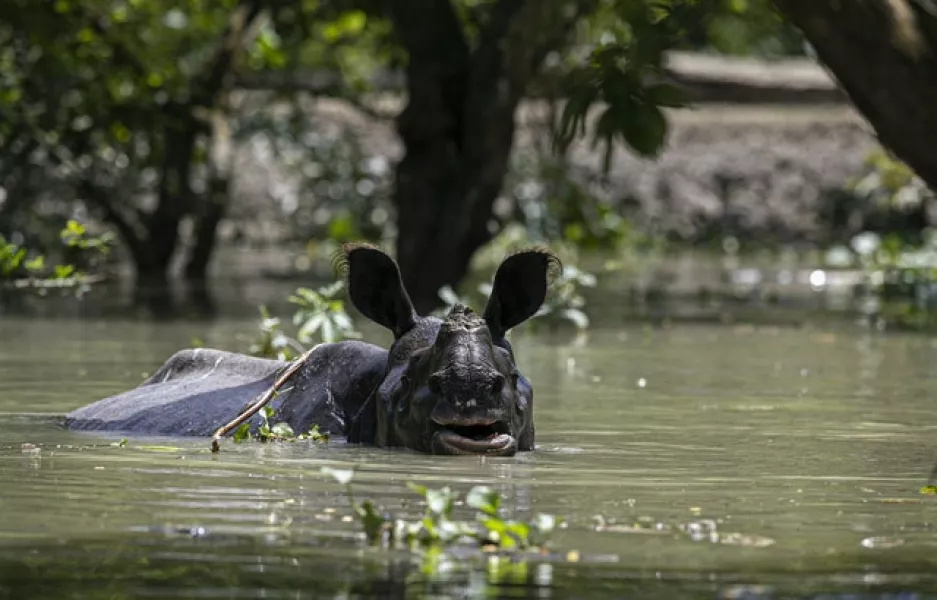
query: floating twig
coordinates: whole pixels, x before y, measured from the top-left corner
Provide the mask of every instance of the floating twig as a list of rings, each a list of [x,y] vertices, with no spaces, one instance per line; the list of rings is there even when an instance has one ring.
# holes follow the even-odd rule
[[[255,414],[270,401],[293,374],[302,366],[315,350],[323,344],[317,344],[292,361],[274,383],[249,406],[245,409],[235,418],[215,431],[212,437],[212,452],[218,452],[220,448],[219,442],[220,438],[229,433]]]

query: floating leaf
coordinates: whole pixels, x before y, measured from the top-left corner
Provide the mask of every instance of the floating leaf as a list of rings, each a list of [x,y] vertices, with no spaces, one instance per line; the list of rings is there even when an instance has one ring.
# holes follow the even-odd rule
[[[388,519],[378,513],[373,504],[370,500],[364,500],[360,505],[357,511],[363,527],[365,534],[369,541],[373,542],[379,539],[380,533]]]
[[[506,524],[505,530],[517,544],[523,547],[527,546],[530,530],[530,526],[526,523],[518,521],[511,521]]]
[[[273,436],[280,438],[286,438],[288,439],[295,438],[295,434],[292,428],[288,423],[284,422],[278,422],[272,427],[271,432]]]
[[[500,499],[498,493],[494,490],[486,486],[476,486],[471,489],[466,498],[466,504],[488,515],[496,515]]]
[[[329,441],[329,434],[325,433],[321,433],[317,424],[314,424],[311,428],[307,435],[309,439],[315,442],[322,443]]]

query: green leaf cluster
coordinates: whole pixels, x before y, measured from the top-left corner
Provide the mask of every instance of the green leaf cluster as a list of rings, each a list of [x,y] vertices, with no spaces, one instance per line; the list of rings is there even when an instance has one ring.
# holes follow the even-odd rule
[[[422,498],[426,506],[423,517],[416,520],[395,519],[379,512],[370,499],[357,503],[350,488],[354,477],[354,470],[341,470],[325,467],[321,472],[346,487],[352,508],[362,526],[367,540],[371,543],[395,544],[427,550],[436,550],[462,542],[471,542],[477,546],[509,551],[524,550],[542,550],[559,524],[555,516],[546,514],[538,514],[530,521],[507,520],[499,515],[500,495],[488,486],[475,486],[466,494],[465,505],[476,510],[475,521],[466,521],[453,518],[454,508],[459,500],[459,495],[447,486],[435,490],[409,481],[408,487]]]
[[[264,406],[261,410],[261,423],[257,430],[256,436],[251,434],[249,422],[244,422],[234,431],[232,438],[235,443],[250,442],[253,438],[262,443],[275,442],[291,442],[309,440],[318,443],[324,443],[329,440],[329,436],[320,432],[317,424],[313,424],[308,432],[296,435],[291,426],[285,422],[278,422],[270,424],[275,412],[272,407]]]
[[[355,330],[353,321],[345,309],[344,301],[337,297],[344,288],[344,281],[338,281],[315,290],[301,287],[289,296],[289,301],[298,307],[293,316],[292,323],[297,329],[296,340],[284,332],[280,319],[271,316],[265,306],[260,307],[261,318],[258,336],[248,350],[255,356],[274,357],[280,360],[292,360],[305,351],[305,345],[316,343],[331,343],[347,339],[358,339],[362,335]]]
[[[78,288],[81,293],[87,289],[86,275],[73,264],[49,264],[44,255],[36,253],[25,247],[6,240],[4,236],[0,235],[0,279],[12,282],[15,287],[26,288],[32,287],[44,290],[49,287]],[[91,238],[83,225],[74,220],[68,220],[65,227],[61,230],[60,237],[66,247],[76,249],[87,254],[106,255],[110,250],[114,237],[108,233]]]

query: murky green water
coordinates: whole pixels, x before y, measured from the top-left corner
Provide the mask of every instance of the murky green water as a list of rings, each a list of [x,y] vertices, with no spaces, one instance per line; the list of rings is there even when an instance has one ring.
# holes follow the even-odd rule
[[[131,439],[127,447],[111,446],[117,438],[71,433],[58,428],[56,417],[73,408],[129,387],[196,335],[211,346],[243,351],[254,321],[174,322],[8,319],[0,323],[0,598],[241,597],[444,597],[641,598],[937,597],[937,497],[919,494],[937,457],[937,341],[925,335],[882,334],[842,324],[793,328],[679,324],[663,329],[633,325],[597,330],[578,342],[570,334],[522,333],[514,338],[521,366],[535,385],[538,452],[505,459],[435,457],[330,444],[224,445],[222,453],[211,455],[206,439]],[[356,491],[394,512],[413,516],[422,512],[405,482],[452,486],[463,492],[482,482],[499,489],[511,517],[550,511],[569,523],[555,538],[556,555],[514,566],[461,551],[432,563],[407,554],[366,548],[349,513],[344,491],[318,474],[323,465],[360,467]],[[717,530],[718,537],[629,530],[638,521]]]

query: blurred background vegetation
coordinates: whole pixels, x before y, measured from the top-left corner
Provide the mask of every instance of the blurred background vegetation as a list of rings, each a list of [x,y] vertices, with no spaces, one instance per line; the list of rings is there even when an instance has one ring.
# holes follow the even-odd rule
[[[164,307],[168,290],[182,281],[199,296],[209,294],[224,255],[277,254],[279,276],[325,276],[330,254],[342,240],[368,239],[395,251],[415,303],[426,312],[466,294],[485,293],[479,285],[510,245],[541,242],[556,247],[569,266],[558,302],[544,311],[580,326],[587,324],[578,288],[595,286],[595,277],[581,266],[586,256],[601,255],[601,269],[620,269],[630,258],[661,255],[692,244],[735,256],[739,247],[758,248],[758,231],[745,238],[745,220],[683,237],[644,226],[612,179],[618,153],[652,162],[667,145],[672,115],[694,99],[666,67],[671,53],[778,60],[813,56],[801,33],[766,0],[578,0],[562,3],[480,0],[293,0],[48,0],[6,0],[0,7],[0,230],[4,279],[20,288],[51,280],[77,286],[76,274],[133,279],[139,301]],[[900,302],[888,317],[919,325],[929,323],[936,249],[926,212],[934,195],[916,174],[889,154],[877,149],[854,177],[825,193],[828,235],[812,242],[823,253],[818,267],[859,269],[857,290]],[[597,169],[586,172],[571,157],[582,146],[595,154]],[[310,303],[329,304],[304,289],[307,318]],[[79,233],[85,244],[69,243]]]

